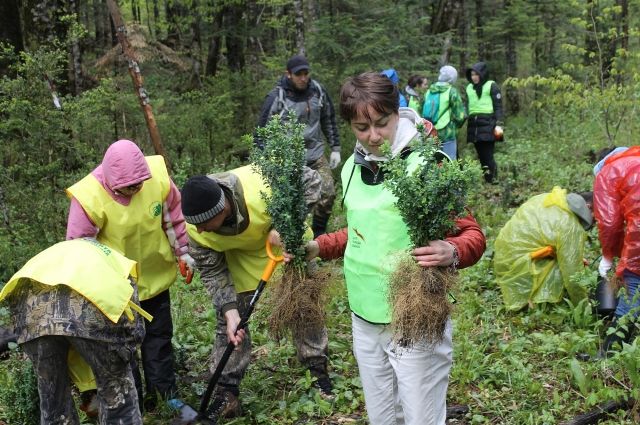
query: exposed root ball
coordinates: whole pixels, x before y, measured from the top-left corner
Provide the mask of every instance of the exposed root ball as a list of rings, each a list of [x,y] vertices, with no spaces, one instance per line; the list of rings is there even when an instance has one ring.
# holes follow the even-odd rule
[[[317,270],[311,275],[307,275],[304,271],[288,264],[284,269],[281,280],[271,286],[270,295],[266,303],[270,313],[268,323],[270,332],[278,338],[282,338],[287,331],[291,331],[293,335],[299,335],[307,333],[308,331],[322,328],[325,323],[325,307],[327,303],[327,295],[326,286],[327,274]]]
[[[448,298],[448,293],[456,281],[456,277],[450,270],[435,267],[425,268],[420,267],[411,257],[404,257],[399,261],[395,270],[390,276],[389,285],[389,299],[392,310],[392,320],[391,325],[395,342],[404,346],[420,342],[425,342],[430,345],[435,345],[442,342],[447,321],[453,308]]]

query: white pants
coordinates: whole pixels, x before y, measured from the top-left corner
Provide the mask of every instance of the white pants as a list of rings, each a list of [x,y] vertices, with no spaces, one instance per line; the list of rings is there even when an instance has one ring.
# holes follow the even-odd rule
[[[448,384],[448,376],[452,363],[452,328],[450,320],[447,325],[443,342],[435,347],[428,347],[424,344],[417,344],[410,348],[402,348],[393,344],[388,326],[370,324],[352,314],[353,344],[354,354],[356,358],[363,387],[367,412],[371,425],[444,425],[446,420],[446,396]]]

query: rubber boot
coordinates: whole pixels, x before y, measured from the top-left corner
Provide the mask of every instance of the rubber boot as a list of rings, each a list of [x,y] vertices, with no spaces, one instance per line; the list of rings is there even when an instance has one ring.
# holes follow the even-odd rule
[[[314,239],[319,236],[326,233],[327,223],[328,225],[329,216],[322,216],[314,215],[312,221],[312,227]]]
[[[617,331],[606,336],[596,356],[597,361],[598,360],[606,359],[610,353],[622,348],[622,343],[628,343],[631,341],[633,334],[634,323],[629,321],[626,325],[626,330],[618,325],[619,318],[615,317],[610,326],[610,328],[615,328]]]

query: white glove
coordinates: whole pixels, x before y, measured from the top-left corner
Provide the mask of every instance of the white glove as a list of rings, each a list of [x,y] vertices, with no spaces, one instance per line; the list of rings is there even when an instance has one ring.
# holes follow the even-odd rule
[[[332,151],[330,155],[329,161],[329,165],[331,169],[335,169],[340,164],[341,160],[341,155],[339,151]]]
[[[612,260],[602,257],[598,267],[599,275],[602,277],[606,277],[609,270],[610,271],[612,267]]]
[[[192,271],[196,270],[195,269],[195,260],[187,253],[180,255],[179,259],[186,264],[188,268]]]

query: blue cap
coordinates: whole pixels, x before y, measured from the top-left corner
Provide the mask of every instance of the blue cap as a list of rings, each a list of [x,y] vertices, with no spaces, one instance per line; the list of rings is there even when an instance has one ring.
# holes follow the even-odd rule
[[[390,79],[393,84],[396,85],[399,83],[399,78],[398,74],[396,70],[392,68],[384,70],[380,74],[383,75]]]

